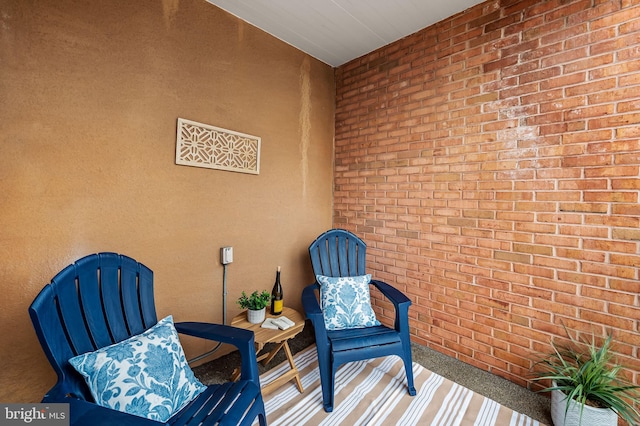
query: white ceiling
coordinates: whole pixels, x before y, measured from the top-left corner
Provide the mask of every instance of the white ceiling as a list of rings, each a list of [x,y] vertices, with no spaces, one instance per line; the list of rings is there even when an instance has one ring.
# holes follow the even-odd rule
[[[485,0],[206,0],[211,3],[293,46],[330,65],[336,67],[406,36],[480,3]]]

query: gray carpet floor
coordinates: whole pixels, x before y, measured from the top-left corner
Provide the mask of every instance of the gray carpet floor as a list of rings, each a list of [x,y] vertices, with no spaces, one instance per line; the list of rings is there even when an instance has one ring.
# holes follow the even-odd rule
[[[412,344],[412,351],[413,361],[420,364],[426,368],[475,392],[490,398],[507,407],[526,415],[547,425],[552,425],[550,417],[550,401],[548,397],[542,394],[538,394],[502,378],[420,345]],[[240,357],[237,352],[233,352],[193,368],[195,375],[205,384],[222,383],[228,381],[234,369],[240,365]],[[315,343],[312,327],[308,323],[304,330],[294,338],[289,341],[289,346],[294,354]],[[261,374],[285,361],[284,351],[280,351],[276,357],[266,366],[259,364],[259,370]],[[270,350],[274,345],[266,345],[264,351]]]

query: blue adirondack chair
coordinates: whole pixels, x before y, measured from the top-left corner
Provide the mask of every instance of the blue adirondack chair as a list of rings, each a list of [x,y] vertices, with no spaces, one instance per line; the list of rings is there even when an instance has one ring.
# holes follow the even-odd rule
[[[371,280],[370,284],[374,286],[387,298],[392,302],[395,308],[395,320],[394,329],[382,325],[336,330],[327,330],[318,296],[320,285],[317,281],[303,289],[302,301],[306,316],[310,320],[314,327],[319,365],[324,408],[325,412],[332,412],[334,404],[334,384],[336,371],[343,363],[392,355],[396,355],[402,358],[406,374],[408,393],[413,397],[416,393],[413,379],[412,362],[408,318],[408,311],[411,301],[402,293],[390,285],[378,280]],[[330,277],[352,277],[366,274],[365,267],[366,244],[354,234],[340,229],[332,229],[320,235],[309,247],[309,252],[314,274]]]
[[[112,252],[88,255],[62,270],[42,289],[29,308],[29,313],[42,348],[58,376],[57,384],[44,396],[42,403],[69,403],[71,425],[152,425],[165,424],[178,426],[187,425],[251,425],[257,416],[261,426],[267,425],[261,392],[252,332],[225,325],[193,322],[176,323],[175,328],[180,333],[235,345],[242,355],[240,381],[210,386],[166,422],[162,423],[101,406],[96,404],[84,379],[68,362],[70,358],[108,346],[144,332],[158,323],[155,310],[153,288],[153,271],[129,257]]]

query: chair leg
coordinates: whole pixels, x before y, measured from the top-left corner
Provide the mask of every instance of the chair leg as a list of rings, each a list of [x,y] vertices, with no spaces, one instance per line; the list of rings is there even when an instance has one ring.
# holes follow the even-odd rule
[[[415,388],[414,383],[412,359],[406,355],[402,357],[403,359],[405,370],[407,382],[408,392],[410,396],[414,396],[418,393]]]
[[[417,392],[414,385],[413,368],[411,347],[410,336],[406,325],[401,332],[401,338],[403,350],[402,358],[404,363],[405,370],[407,381],[408,392],[410,396],[415,396]]]
[[[323,403],[324,411],[328,413],[333,411],[334,399],[334,390],[335,372],[332,365],[327,365],[324,369],[320,368],[320,374]]]
[[[334,369],[332,358],[327,347],[320,347],[320,345],[316,345],[321,386],[323,403],[323,407],[326,412],[333,412],[334,392],[335,368]]]
[[[267,426],[267,423],[266,418],[263,414],[259,414],[258,417],[259,425],[262,426]]]
[[[330,368],[325,368],[325,371],[320,370],[321,378],[321,384],[323,400],[323,405],[324,411],[328,413],[333,411],[334,399],[334,395],[335,371],[332,366],[327,366]]]

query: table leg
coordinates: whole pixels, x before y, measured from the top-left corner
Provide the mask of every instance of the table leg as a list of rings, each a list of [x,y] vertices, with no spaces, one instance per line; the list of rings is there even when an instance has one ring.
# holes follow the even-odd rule
[[[299,375],[299,373],[292,358],[290,358],[289,363],[292,369],[286,372],[281,376],[275,379],[269,383],[262,387],[262,394],[266,395],[270,393],[278,388],[284,384],[294,379],[297,387],[300,393],[303,393],[304,391]],[[287,345],[285,345],[285,351],[288,352],[288,359],[291,353]]]
[[[284,342],[284,347],[285,353],[291,367],[292,371],[295,371],[295,375],[294,378],[296,382],[296,384],[300,392],[301,393],[305,392],[304,391],[297,368],[294,362],[293,355],[291,351],[287,341]]]
[[[230,380],[230,381],[234,382],[238,380],[240,376],[241,372],[240,368],[235,368],[232,373]]]
[[[287,343],[286,344],[287,340],[283,342],[279,343],[272,351],[266,354],[261,355],[257,360],[262,361],[263,365],[267,365]]]

